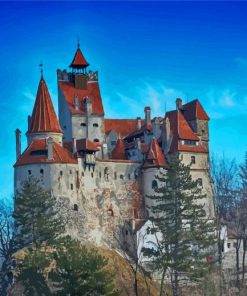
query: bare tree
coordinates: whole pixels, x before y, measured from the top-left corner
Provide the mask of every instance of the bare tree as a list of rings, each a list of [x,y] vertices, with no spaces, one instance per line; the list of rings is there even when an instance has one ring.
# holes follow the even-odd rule
[[[0,256],[3,260],[7,260],[9,257],[12,251],[12,243],[13,225],[12,210],[11,206],[7,205],[7,203],[3,201],[0,201]]]

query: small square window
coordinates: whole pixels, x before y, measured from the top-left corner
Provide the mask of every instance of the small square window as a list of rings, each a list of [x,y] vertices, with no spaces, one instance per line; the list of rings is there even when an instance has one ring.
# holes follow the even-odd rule
[[[229,243],[227,243],[227,247],[230,248],[231,246],[231,244]]]
[[[42,169],[40,169],[40,174],[44,174],[44,170]]]
[[[28,174],[31,175],[31,170],[28,170]]]
[[[198,178],[197,181],[198,188],[199,187],[203,187],[203,185],[202,178]]]
[[[78,205],[76,204],[74,204],[74,211],[78,211]]]
[[[191,156],[191,164],[195,164],[196,163],[195,156]]]

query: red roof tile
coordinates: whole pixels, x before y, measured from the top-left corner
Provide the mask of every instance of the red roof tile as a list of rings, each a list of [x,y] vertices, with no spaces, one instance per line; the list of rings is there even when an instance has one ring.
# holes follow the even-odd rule
[[[166,113],[166,117],[168,117],[170,121],[170,125],[172,132],[173,135],[178,137],[180,139],[186,140],[199,141],[199,139],[194,133],[188,123],[185,119],[183,115],[180,110],[175,110]]]
[[[29,128],[28,133],[49,132],[62,133],[53,105],[50,96],[46,83],[43,77],[41,77],[38,88],[35,104],[33,110],[30,127]]]
[[[125,150],[125,145],[123,140],[122,139],[118,139],[116,146],[113,150],[112,153],[112,159],[121,159],[125,160],[126,159]]]
[[[88,139],[84,138],[82,139],[80,139],[76,141],[77,149],[79,151],[97,151],[99,150],[99,146],[101,146],[101,144],[99,143],[93,142]]]
[[[84,102],[85,97],[89,97],[92,103],[92,113],[95,114],[100,115],[104,115],[104,111],[101,96],[99,87],[98,82],[88,82],[87,85],[87,89],[76,89],[72,83],[63,81],[59,81],[59,85],[62,91],[72,114],[85,114],[86,110],[83,102]],[[78,96],[78,100],[79,108],[77,111],[75,108],[74,101],[74,97],[77,95]]]
[[[80,49],[81,48],[78,48],[74,56],[73,60],[70,65],[71,68],[77,68],[75,69],[85,68],[85,67],[89,66],[89,64],[84,57]]]
[[[144,167],[161,167],[165,165],[165,158],[163,152],[156,139],[152,139],[149,150],[147,156],[147,157],[144,163]]]
[[[137,126],[137,119],[105,119],[105,133],[107,134],[111,131],[113,130],[122,137],[126,137],[128,135],[132,132],[136,130]],[[142,125],[144,122],[144,120],[142,120]]]
[[[197,119],[204,120],[209,120],[209,118],[199,101],[198,99],[197,99],[183,105],[182,107],[183,113],[186,119],[189,120]]]
[[[47,155],[42,154],[44,155],[38,153],[42,151],[47,153],[47,144],[46,139],[36,139],[38,140],[33,140],[30,144],[17,161],[14,166],[20,166],[29,164],[42,163],[72,163],[76,164],[78,162],[77,161],[68,150],[64,148],[55,142],[53,142],[53,159],[51,160],[48,159]],[[35,155],[35,152],[38,154]]]

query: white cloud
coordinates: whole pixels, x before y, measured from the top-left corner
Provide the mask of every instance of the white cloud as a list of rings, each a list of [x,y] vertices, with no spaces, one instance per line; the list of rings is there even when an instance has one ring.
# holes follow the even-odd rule
[[[22,95],[32,101],[36,100],[35,99],[35,95],[29,90],[26,90],[22,92]]]
[[[228,90],[224,90],[220,99],[220,102],[221,106],[226,107],[230,107],[230,108],[235,106],[236,104],[235,102],[236,92],[231,92],[231,91],[227,89]]]

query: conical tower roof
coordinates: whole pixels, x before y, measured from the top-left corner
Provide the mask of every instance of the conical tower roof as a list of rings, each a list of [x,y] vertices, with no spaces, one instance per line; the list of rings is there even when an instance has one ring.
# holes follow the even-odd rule
[[[81,50],[78,45],[78,47],[77,50],[72,61],[70,65],[71,68],[77,69],[81,69],[85,68],[89,66],[89,64],[84,57]]]
[[[53,104],[51,100],[49,92],[45,81],[43,77],[43,75],[40,80],[36,97],[36,99],[32,114],[31,121],[29,128],[28,133],[34,133],[47,132],[62,133],[62,131],[55,112]]]
[[[112,152],[112,159],[120,160],[124,160],[126,159],[125,150],[125,146],[124,142],[120,137],[117,142],[116,146]]]
[[[145,159],[144,167],[163,167],[165,164],[165,157],[160,146],[159,145],[156,139],[152,139],[149,150],[147,156],[146,161]]]

